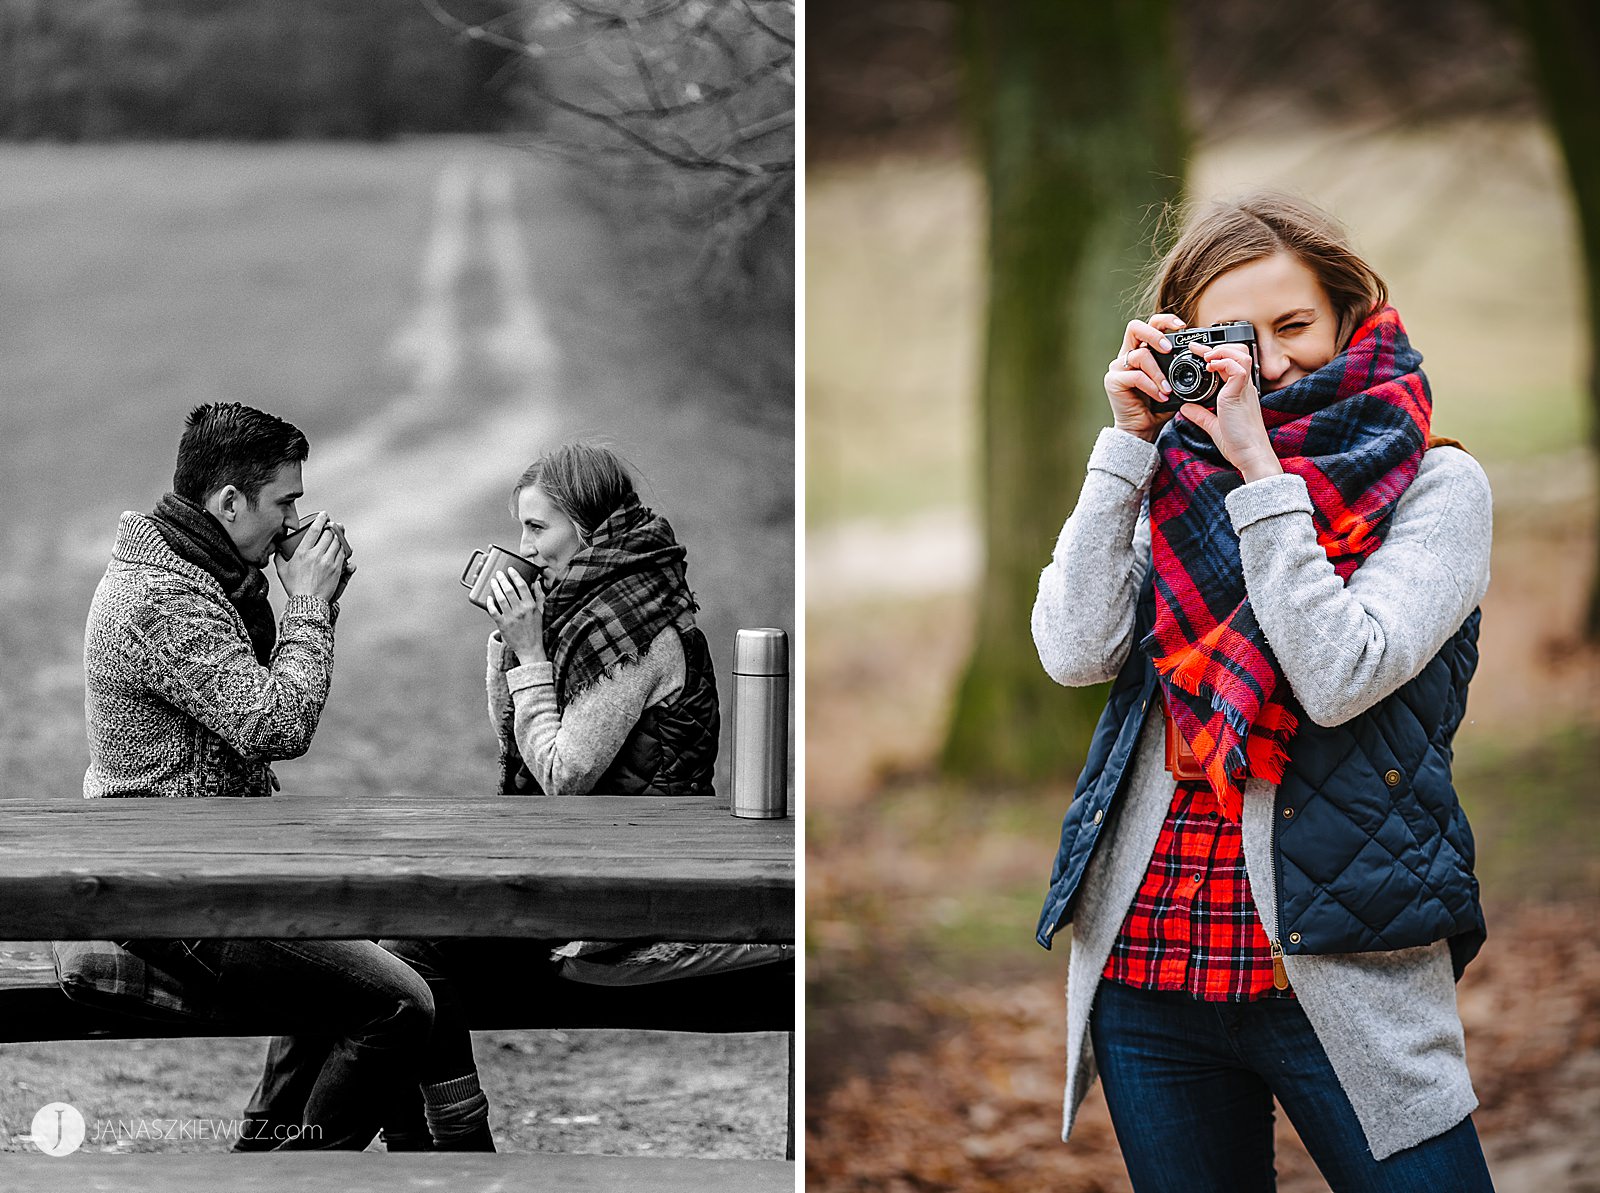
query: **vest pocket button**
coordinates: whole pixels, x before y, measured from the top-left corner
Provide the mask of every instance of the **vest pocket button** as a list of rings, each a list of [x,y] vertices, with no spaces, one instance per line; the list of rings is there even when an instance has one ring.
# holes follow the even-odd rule
[[[1289,819],[1293,817],[1294,813],[1294,809],[1291,807],[1285,807],[1282,814],[1285,819]]]
[[[1396,787],[1400,782],[1402,777],[1399,771],[1395,769],[1390,769],[1385,773],[1384,778],[1385,783],[1390,787]]]
[[[1093,823],[1097,825],[1101,824],[1104,816],[1104,809],[1097,809],[1093,817]]]
[[[1301,941],[1301,935],[1297,932],[1292,932],[1289,936],[1290,943],[1297,944]]]

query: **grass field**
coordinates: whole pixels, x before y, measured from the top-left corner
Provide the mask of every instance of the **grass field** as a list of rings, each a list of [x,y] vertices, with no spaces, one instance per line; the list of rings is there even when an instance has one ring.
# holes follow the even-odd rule
[[[645,476],[644,500],[669,517],[685,545],[725,698],[734,628],[794,624],[793,403],[780,378],[793,369],[783,303],[752,304],[745,316],[710,318],[692,297],[693,246],[653,224],[639,195],[612,193],[532,154],[483,140],[429,139],[385,145],[0,146],[0,356],[6,361],[0,447],[6,513],[0,541],[0,791],[51,800],[79,799],[85,759],[81,652],[84,617],[123,509],[148,509],[168,486],[183,415],[200,401],[243,400],[290,419],[309,435],[304,510],[327,508],[346,523],[360,570],[343,603],[334,686],[311,753],[277,768],[286,788],[479,792],[493,782],[495,748],[483,709],[484,616],[466,602],[456,580],[473,547],[516,541],[506,499],[517,473],[541,448],[580,434],[608,438]],[[602,1151],[678,1147],[708,1155],[781,1155],[782,1137],[694,1127],[691,1120],[783,1122],[783,1040],[632,1042],[625,1033],[585,1033],[575,1041],[532,1032],[488,1040],[488,1066],[505,1094],[494,1125],[515,1145]],[[184,1100],[231,1117],[250,1090],[260,1042],[0,1047],[0,1151],[24,1132],[49,1080],[80,1091],[109,1118]],[[555,1123],[599,1102],[637,1054],[642,1074],[682,1069],[627,1104],[629,1126]]]

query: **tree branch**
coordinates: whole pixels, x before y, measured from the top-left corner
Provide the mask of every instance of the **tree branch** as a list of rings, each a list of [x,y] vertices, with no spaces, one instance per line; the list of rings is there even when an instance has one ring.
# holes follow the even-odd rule
[[[668,0],[654,8],[635,14],[624,14],[618,11],[610,11],[583,3],[579,0],[563,0],[564,5],[583,14],[591,19],[616,25],[631,21],[652,21],[671,15],[683,7],[685,0]]]
[[[530,92],[553,107],[585,120],[602,125],[653,157],[684,169],[717,171],[739,176],[754,176],[775,171],[793,171],[793,162],[747,163],[721,157],[713,158],[698,154],[689,156],[667,149],[634,129],[624,120],[611,113],[598,111],[556,95],[531,78],[526,84]],[[470,25],[445,9],[441,0],[420,0],[435,19],[461,36],[510,50],[527,57],[537,57],[525,43],[492,31],[481,25]]]
[[[792,64],[793,55],[784,55],[769,60],[729,84],[704,90],[694,99],[661,106],[621,108],[614,114],[624,117],[648,117],[661,118],[668,117],[734,96],[747,86]]]
[[[794,38],[785,35],[769,24],[759,15],[750,0],[740,0],[741,4],[753,23],[764,31],[770,36],[784,44],[793,47],[796,43]]]

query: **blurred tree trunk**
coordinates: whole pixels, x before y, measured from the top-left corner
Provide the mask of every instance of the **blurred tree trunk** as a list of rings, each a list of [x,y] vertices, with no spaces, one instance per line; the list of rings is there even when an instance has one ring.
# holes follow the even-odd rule
[[[1594,61],[1600,46],[1600,11],[1591,0],[1509,0],[1508,6],[1526,35],[1532,54],[1532,64],[1549,119],[1564,154],[1573,194],[1583,257],[1589,343],[1588,389],[1591,443],[1600,454],[1600,72]],[[1599,570],[1592,581],[1584,634],[1591,642],[1600,641],[1600,574]]]
[[[963,1],[960,36],[968,109],[988,194],[988,310],[981,393],[981,524],[985,548],[975,647],[958,692],[942,758],[946,772],[979,779],[1030,779],[1070,774],[1079,764],[1105,691],[1062,689],[1043,673],[1032,644],[1028,621],[1039,574],[1078,492],[1095,429],[1110,422],[1100,378],[1115,353],[1152,246],[1160,205],[1181,195],[1186,149],[1173,23],[1165,0],[1074,6],[1054,0]]]

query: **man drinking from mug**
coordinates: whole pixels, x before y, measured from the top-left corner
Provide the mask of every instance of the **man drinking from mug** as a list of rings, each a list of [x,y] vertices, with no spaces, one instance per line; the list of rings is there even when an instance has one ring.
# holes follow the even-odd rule
[[[278,540],[294,526],[308,444],[297,427],[240,404],[215,404],[192,411],[179,447],[173,487],[149,515],[123,514],[111,560],[91,607],[85,641],[86,707],[91,758],[84,782],[84,796],[267,796],[276,785],[269,763],[306,753],[328,695],[332,672],[335,605],[349,578],[341,538],[323,517],[308,530],[303,547],[276,565],[289,602],[280,628],[268,601],[265,568]]]
[[[318,515],[289,559],[280,555],[275,569],[289,599],[281,624],[273,616],[264,568],[287,532],[295,528],[308,442],[297,428],[257,409],[232,403],[200,405],[189,415],[180,443],[172,488],[149,514],[123,513],[109,565],[91,604],[85,639],[86,709],[91,760],[84,781],[84,796],[267,797],[278,785],[269,764],[306,753],[329,694],[338,599],[353,572],[341,528]],[[433,1007],[428,988],[410,967],[369,941],[220,940],[57,943],[66,986],[148,1007],[152,990],[178,985],[187,1003],[228,1018],[304,1019],[293,1027],[338,1042],[312,1069],[295,1070],[294,1122],[280,1122],[265,1104],[281,1104],[288,1075],[269,1076],[258,1091],[239,1147],[364,1148],[378,1130],[384,1098],[407,1079],[407,1059],[419,1053],[431,1030]]]

